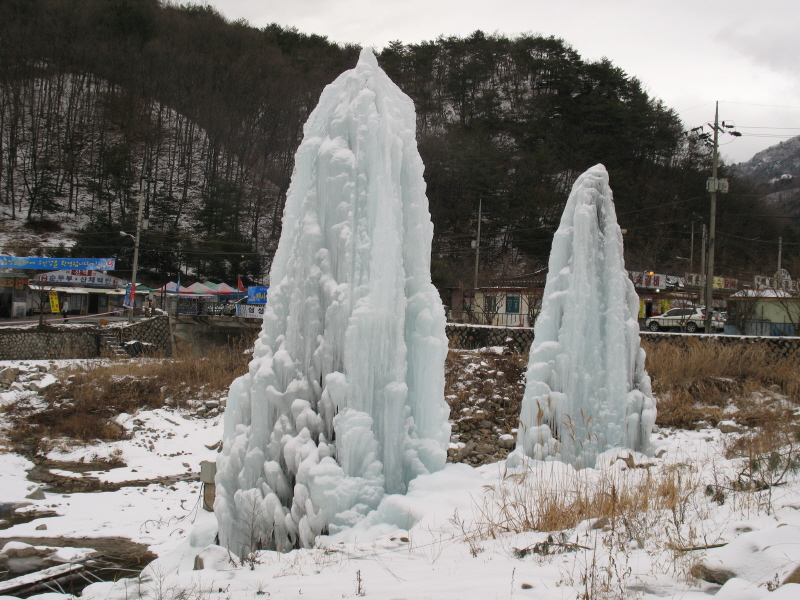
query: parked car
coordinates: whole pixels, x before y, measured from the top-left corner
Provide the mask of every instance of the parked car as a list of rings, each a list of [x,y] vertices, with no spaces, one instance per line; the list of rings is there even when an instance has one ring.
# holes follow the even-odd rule
[[[645,323],[646,328],[654,332],[671,329],[684,330],[689,333],[694,333],[698,331],[704,331],[706,323],[706,313],[704,307],[673,308],[661,315],[648,318]],[[712,312],[712,332],[723,331],[725,322],[718,312]]]

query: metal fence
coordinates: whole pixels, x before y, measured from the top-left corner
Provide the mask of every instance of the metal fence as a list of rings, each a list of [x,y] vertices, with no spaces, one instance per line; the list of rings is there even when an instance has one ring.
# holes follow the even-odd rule
[[[447,314],[448,322],[453,323],[484,325],[489,325],[505,327],[531,327],[535,321],[535,317],[532,319],[530,315],[521,313],[488,313],[477,311],[463,311],[450,310]]]
[[[215,298],[192,297],[190,298],[173,296],[167,297],[161,308],[173,316],[185,315],[190,316],[217,316],[259,318],[263,316],[264,305],[253,305],[240,302],[233,302],[219,301]]]

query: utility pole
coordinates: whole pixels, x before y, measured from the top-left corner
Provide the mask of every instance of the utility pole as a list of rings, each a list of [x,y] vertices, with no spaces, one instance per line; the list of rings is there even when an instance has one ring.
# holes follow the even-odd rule
[[[778,260],[777,265],[776,280],[781,276],[780,274],[782,267],[782,236],[779,237]]]
[[[140,241],[140,235],[142,223],[143,209],[143,201],[144,197],[142,184],[144,177],[140,178],[140,183],[138,203],[138,213],[136,227],[133,269],[130,294],[131,292],[131,309],[129,314],[128,323],[132,323],[133,321],[135,302],[135,293],[138,265],[138,256]]]
[[[693,265],[694,243],[694,221],[692,221],[691,226],[691,235],[690,258],[690,265],[689,272],[692,273],[693,271]]]
[[[482,200],[479,200],[478,227],[477,228],[476,254],[475,263],[474,285],[473,300],[477,294],[478,286],[479,258],[480,250],[481,229],[482,215]]]
[[[716,208],[717,192],[728,193],[728,180],[718,178],[718,148],[719,133],[723,132],[739,138],[741,133],[732,130],[734,125],[723,121],[721,127],[719,121],[719,109],[716,101],[714,125],[709,124],[713,129],[713,150],[712,177],[707,180],[707,190],[710,194],[710,212],[707,267],[705,286],[706,320],[706,333],[711,333],[713,320],[713,289],[716,229]],[[700,139],[707,139],[707,134],[703,134]],[[695,128],[694,132],[703,128]]]
[[[713,311],[713,287],[715,247],[716,210],[717,190],[720,188],[717,176],[718,172],[718,144],[719,120],[718,101],[715,110],[715,119],[713,127],[714,132],[713,137],[713,155],[712,177],[707,184],[707,188],[710,193],[710,212],[707,267],[706,284],[706,323],[705,332],[708,334],[712,333]]]
[[[701,262],[701,286],[702,292],[698,295],[698,299],[705,295],[705,287],[706,265],[706,254],[707,232],[706,225],[703,223],[702,230]]]

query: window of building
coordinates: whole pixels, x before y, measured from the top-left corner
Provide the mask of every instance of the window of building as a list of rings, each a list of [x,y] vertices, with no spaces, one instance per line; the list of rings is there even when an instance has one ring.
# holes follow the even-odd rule
[[[510,314],[516,314],[520,312],[520,295],[506,295],[506,302],[505,313]]]

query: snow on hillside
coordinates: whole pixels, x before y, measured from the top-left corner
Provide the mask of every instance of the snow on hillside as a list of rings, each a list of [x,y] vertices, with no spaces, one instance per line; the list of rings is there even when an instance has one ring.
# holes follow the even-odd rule
[[[197,213],[210,200],[217,211],[219,201],[237,211],[235,222],[239,230],[255,238],[261,250],[272,232],[272,211],[279,191],[269,179],[269,173],[259,156],[240,157],[226,147],[224,140],[212,138],[195,120],[156,100],[131,99],[124,90],[88,74],[57,73],[21,82],[16,97],[8,87],[0,89],[4,105],[13,106],[15,118],[0,129],[0,160],[3,164],[3,180],[0,186],[0,252],[15,255],[34,253],[41,248],[47,257],[60,245],[73,246],[75,233],[93,220],[121,228],[120,223],[133,224],[142,176],[146,218],[152,231],[203,233],[206,226],[199,224]],[[214,219],[218,227],[228,217],[219,215]]]

